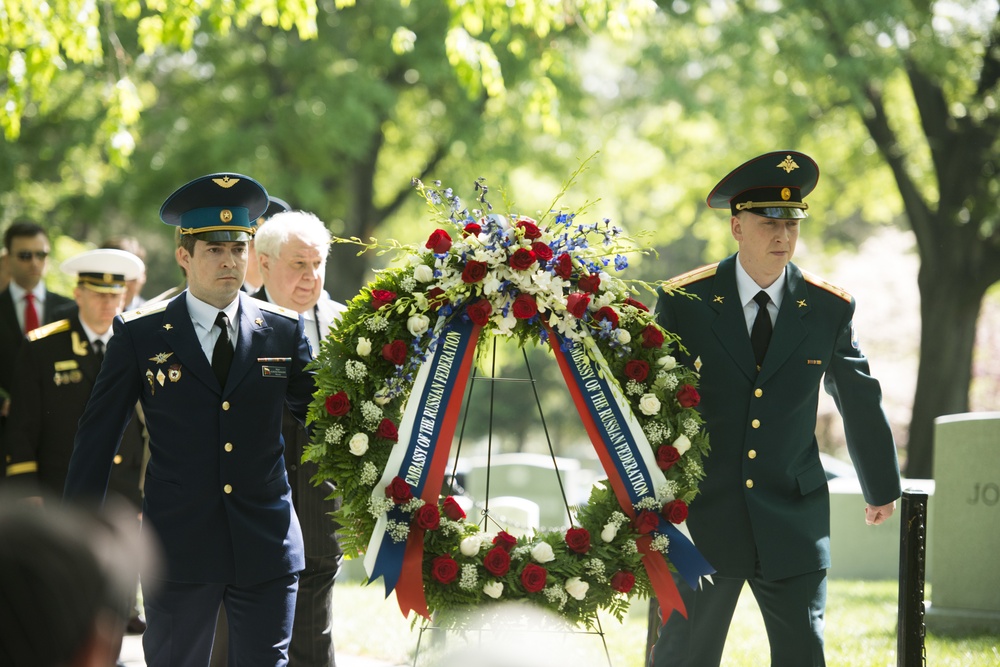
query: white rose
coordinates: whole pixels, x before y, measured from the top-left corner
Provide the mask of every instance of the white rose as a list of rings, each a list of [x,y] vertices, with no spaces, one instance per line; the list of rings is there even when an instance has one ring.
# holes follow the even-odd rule
[[[541,542],[531,549],[531,554],[534,560],[539,563],[544,563],[549,562],[555,559],[555,557],[552,546],[545,542]]]
[[[607,523],[604,527],[601,533],[601,538],[604,542],[608,543],[612,542],[615,538],[617,534],[618,530],[618,526],[613,523]]]
[[[661,405],[659,400],[653,393],[646,393],[648,394],[643,394],[639,401],[639,407],[641,412],[648,416],[656,415],[660,410]]]
[[[504,583],[497,581],[490,582],[487,582],[483,587],[483,593],[488,596],[494,599],[499,599],[503,593]]]
[[[422,283],[430,282],[434,277],[433,269],[429,265],[423,264],[419,264],[414,268],[413,275],[414,279]]]
[[[359,337],[356,348],[356,353],[360,356],[367,356],[370,354],[372,347],[371,341],[364,337]]]
[[[691,443],[688,437],[682,434],[672,443],[677,450],[680,455],[682,455],[691,448]]]
[[[480,535],[473,535],[463,539],[460,543],[460,550],[462,554],[468,557],[476,556],[479,552],[482,544]]]
[[[631,335],[626,329],[620,328],[615,331],[616,333],[617,339],[620,344],[624,345],[628,344],[631,340]]]
[[[349,448],[351,453],[356,456],[362,456],[368,449],[368,436],[363,433],[357,433],[349,440]]]
[[[566,592],[572,597],[577,600],[583,600],[589,588],[589,584],[578,577],[571,577],[564,585]]]
[[[660,357],[657,361],[658,365],[664,370],[671,370],[676,367],[676,362],[675,358],[670,355],[663,356],[665,357]]]
[[[418,336],[426,332],[429,326],[429,318],[422,314],[417,314],[408,318],[407,323],[407,327],[412,336]]]

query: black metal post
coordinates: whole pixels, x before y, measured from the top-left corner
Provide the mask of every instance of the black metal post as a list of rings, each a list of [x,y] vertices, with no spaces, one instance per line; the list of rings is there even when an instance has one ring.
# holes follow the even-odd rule
[[[901,530],[899,581],[899,601],[897,639],[897,667],[922,667],[926,665],[924,611],[924,593],[926,548],[927,494],[908,490],[903,492],[901,503]]]

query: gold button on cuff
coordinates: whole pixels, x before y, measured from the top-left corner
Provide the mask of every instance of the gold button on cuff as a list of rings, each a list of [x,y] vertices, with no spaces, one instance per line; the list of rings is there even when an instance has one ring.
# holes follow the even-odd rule
[[[748,458],[753,459],[755,459],[757,455],[757,452],[752,449],[748,451]]]
[[[751,423],[752,427],[755,429],[759,428],[761,423],[758,419],[754,419]]]
[[[763,393],[762,389],[758,388],[754,390],[754,396],[758,398],[760,398],[763,394]]]
[[[226,484],[223,489],[226,494],[231,494],[233,489],[231,485],[230,484]]]
[[[224,448],[226,452],[232,452],[234,448],[233,444],[228,442],[224,444]]]
[[[116,465],[122,463],[123,459],[121,455],[115,455],[115,456],[113,460]]]
[[[224,401],[221,406],[224,411],[228,411],[230,407],[230,403],[228,401]]]
[[[753,488],[754,483],[752,479],[748,479],[747,481],[746,479],[746,487],[749,489]]]

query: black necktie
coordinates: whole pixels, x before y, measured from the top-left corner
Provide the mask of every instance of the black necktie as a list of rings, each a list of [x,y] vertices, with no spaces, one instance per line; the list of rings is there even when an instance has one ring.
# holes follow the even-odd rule
[[[765,356],[772,332],[772,323],[767,308],[770,299],[766,292],[761,291],[752,298],[758,305],[758,311],[752,327],[750,337],[755,357],[757,367],[758,371],[762,365]]]
[[[215,325],[221,327],[221,332],[213,350],[212,367],[221,387],[225,386],[229,371],[234,355],[234,350],[229,335],[229,320],[226,314],[220,311],[217,316]]]
[[[96,359],[97,359],[99,363],[103,361],[104,353],[105,346],[102,340],[97,339],[91,342],[91,347]]]

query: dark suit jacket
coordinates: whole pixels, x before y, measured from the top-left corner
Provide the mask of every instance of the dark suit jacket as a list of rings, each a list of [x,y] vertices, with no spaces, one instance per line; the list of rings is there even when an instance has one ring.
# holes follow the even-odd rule
[[[665,328],[680,335],[688,354],[675,353],[679,361],[691,366],[701,358],[700,410],[705,419],[711,445],[699,496],[691,503],[688,524],[697,546],[721,576],[751,577],[758,557],[765,579],[774,580],[829,567],[829,494],[815,435],[819,384],[823,380],[843,416],[849,449],[867,502],[876,505],[888,504],[901,495],[895,446],[881,402],[881,390],[853,336],[854,299],[839,289],[803,273],[791,262],[786,269],[786,289],[765,359],[758,374],[737,287],[734,255],[716,265],[697,270],[668,282],[666,287],[679,286],[699,298],[660,292],[656,319]]]
[[[318,466],[313,462],[302,462],[302,456],[310,441],[310,431],[286,410],[281,427],[285,441],[285,460],[295,508],[302,528],[306,555],[310,557],[338,556],[343,553],[336,536],[337,525],[328,515],[341,507],[341,497],[328,498],[336,493],[336,488],[330,480],[325,480],[316,485],[311,480],[318,471]],[[263,288],[254,294],[254,298],[270,301]],[[321,321],[321,325],[330,326],[332,322]]]
[[[0,292],[0,391],[0,396],[11,391],[15,363],[19,349],[24,340],[24,335],[20,328],[12,297],[8,288]],[[40,317],[42,325],[58,320],[53,312],[70,304],[76,304],[73,300],[47,290],[44,307]],[[6,462],[4,439],[4,420],[0,420],[0,462]],[[6,468],[5,464],[0,466],[0,471]],[[0,472],[0,478],[4,477]]]
[[[298,571],[304,567],[301,528],[293,510],[284,461],[284,446],[281,431],[283,409],[286,404],[295,418],[304,421],[313,390],[313,374],[304,370],[310,360],[309,347],[298,315],[240,294],[237,347],[225,388],[220,386],[197,337],[184,294],[118,318],[90,402],[80,422],[65,491],[66,498],[103,497],[108,483],[108,470],[135,401],[141,401],[150,440],[150,457],[145,476],[144,521],[154,528],[165,548],[168,579],[177,582],[255,584]]]
[[[47,494],[62,495],[78,423],[92,391],[101,363],[89,349],[87,335],[76,317],[41,327],[30,333],[28,343],[22,346],[15,367],[11,406],[7,431],[7,472],[11,482],[24,482],[22,493],[34,495],[43,489]],[[142,503],[139,485],[143,455],[142,424],[134,418],[126,430],[111,472],[111,488],[138,506]]]

